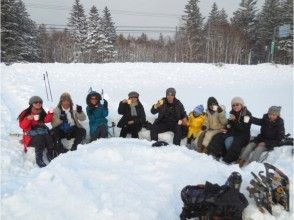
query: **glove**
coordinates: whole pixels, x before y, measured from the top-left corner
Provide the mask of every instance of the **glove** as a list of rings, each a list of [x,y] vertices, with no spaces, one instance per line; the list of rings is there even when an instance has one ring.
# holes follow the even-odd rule
[[[106,110],[108,108],[108,104],[107,100],[104,100],[103,108],[104,107]]]
[[[218,106],[217,111],[219,113],[220,113],[224,110],[219,106]]]
[[[59,118],[59,119],[63,121],[67,121],[66,113],[63,111],[62,110]]]
[[[207,126],[203,125],[201,126],[201,130],[203,130],[203,131],[207,129]]]
[[[83,112],[82,111],[82,106],[78,105],[76,105],[76,111],[79,113]]]

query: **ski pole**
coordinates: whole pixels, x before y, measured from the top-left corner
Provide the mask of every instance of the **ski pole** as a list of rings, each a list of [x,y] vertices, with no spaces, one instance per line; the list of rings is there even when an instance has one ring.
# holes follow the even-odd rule
[[[45,87],[47,99],[49,101],[48,93],[47,89],[46,78],[44,73],[43,76]]]
[[[50,94],[51,98],[52,103],[53,101],[53,99],[50,85],[50,81],[49,80],[47,70],[46,73],[48,84]]]

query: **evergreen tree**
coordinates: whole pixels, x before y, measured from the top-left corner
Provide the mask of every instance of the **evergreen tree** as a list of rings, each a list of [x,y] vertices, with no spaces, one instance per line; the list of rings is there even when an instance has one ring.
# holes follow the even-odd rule
[[[104,47],[106,43],[106,38],[103,32],[102,23],[102,22],[97,9],[94,5],[90,11],[88,25],[87,50],[89,57],[89,62],[100,62],[104,61],[102,59],[104,50],[103,46]]]
[[[202,29],[203,23],[203,19],[198,6],[199,0],[189,0],[188,4],[185,7],[185,14],[182,18],[183,22],[183,26],[181,27],[181,31],[182,31],[187,41],[188,45],[188,50],[189,52],[187,57],[189,62],[190,61],[201,61],[200,58],[200,50],[203,43],[202,39],[203,37]]]
[[[36,41],[37,31],[35,23],[30,19],[25,7],[24,3],[20,0],[1,0],[1,60],[8,63],[13,62],[20,62],[24,61],[31,62],[35,62],[39,60],[39,53]]]
[[[115,44],[117,37],[116,30],[114,26],[114,24],[112,20],[111,14],[108,8],[106,6],[103,11],[102,23],[102,27],[105,38],[104,43],[102,48],[103,50],[103,62],[113,62],[117,54],[117,52],[115,49]]]
[[[75,4],[73,5],[69,20],[68,26],[71,28],[72,32],[71,36],[72,36],[74,43],[74,62],[83,62],[85,58],[86,45],[87,33],[87,23],[86,18],[83,7],[79,0],[75,0]]]

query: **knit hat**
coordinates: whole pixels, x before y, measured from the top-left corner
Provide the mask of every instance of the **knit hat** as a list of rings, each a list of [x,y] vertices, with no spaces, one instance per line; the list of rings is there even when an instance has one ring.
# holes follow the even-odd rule
[[[281,106],[272,106],[268,109],[268,113],[276,114],[276,115],[280,116],[281,108]]]
[[[133,91],[129,93],[128,96],[130,98],[138,98],[139,96],[139,94],[135,91]]]
[[[166,95],[170,95],[175,96],[176,94],[176,90],[173,88],[168,88],[166,91]]]
[[[62,105],[61,105],[63,101],[67,100],[68,101],[70,102],[70,106],[73,106],[73,104],[70,94],[67,92],[63,92],[65,93],[61,94],[60,99],[58,105],[58,106],[60,109]]]
[[[193,111],[193,113],[197,116],[198,116],[203,113],[204,109],[203,105],[199,105],[195,107]]]
[[[218,105],[218,100],[217,102],[216,98],[213,97],[209,97],[207,102],[207,106],[209,109],[209,106],[214,105]]]
[[[240,97],[234,97],[231,102],[231,106],[234,104],[241,104],[244,108],[245,104],[242,98]]]
[[[29,105],[31,105],[36,102],[44,103],[43,102],[43,100],[38,96],[32,96],[29,100]]]

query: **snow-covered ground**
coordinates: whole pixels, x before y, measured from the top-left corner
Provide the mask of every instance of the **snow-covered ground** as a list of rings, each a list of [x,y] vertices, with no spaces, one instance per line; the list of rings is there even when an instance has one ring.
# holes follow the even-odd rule
[[[67,153],[55,159],[44,169],[36,167],[32,148],[25,156],[17,137],[9,136],[9,133],[21,133],[16,119],[21,110],[27,107],[28,99],[34,94],[42,97],[46,108],[57,106],[60,94],[66,91],[70,92],[75,103],[86,107],[85,98],[90,87],[99,92],[103,89],[110,108],[109,121],[118,121],[120,117],[117,113],[119,101],[127,97],[128,92],[135,90],[140,93],[140,99],[145,108],[148,120],[153,121],[155,117],[150,112],[151,105],[164,96],[167,87],[176,87],[177,96],[183,103],[188,113],[198,104],[205,105],[209,96],[213,96],[229,110],[231,99],[235,96],[241,96],[254,116],[261,117],[271,105],[282,105],[282,117],[284,118],[286,131],[293,135],[293,66],[288,66],[265,64],[255,66],[225,65],[221,67],[209,64],[169,64],[127,63],[123,64],[17,64],[10,66],[1,65],[1,219],[141,219],[179,219],[182,205],[180,191],[186,185],[203,183],[207,180],[213,183],[223,184],[232,171],[241,172],[243,179],[241,190],[250,202],[243,214],[244,219],[293,219],[293,156],[291,152],[293,147],[289,146],[275,149],[266,160],[282,170],[289,176],[291,185],[291,212],[285,212],[281,206],[275,206],[273,215],[260,213],[253,200],[249,198],[246,189],[252,177],[250,171],[258,172],[265,169],[261,163],[253,163],[241,170],[236,164],[229,166],[214,160],[209,156],[188,150],[183,146],[170,146],[152,149],[150,141],[144,139],[138,140],[131,139],[111,138],[79,146],[77,151]],[[46,101],[46,95],[43,74],[48,71],[54,102]],[[252,125],[252,135],[258,134],[259,128]],[[171,140],[170,134],[163,134],[160,138]],[[148,137],[148,132],[144,131],[141,136]],[[82,124],[88,129],[87,121]],[[120,130],[115,129],[116,137]]]

